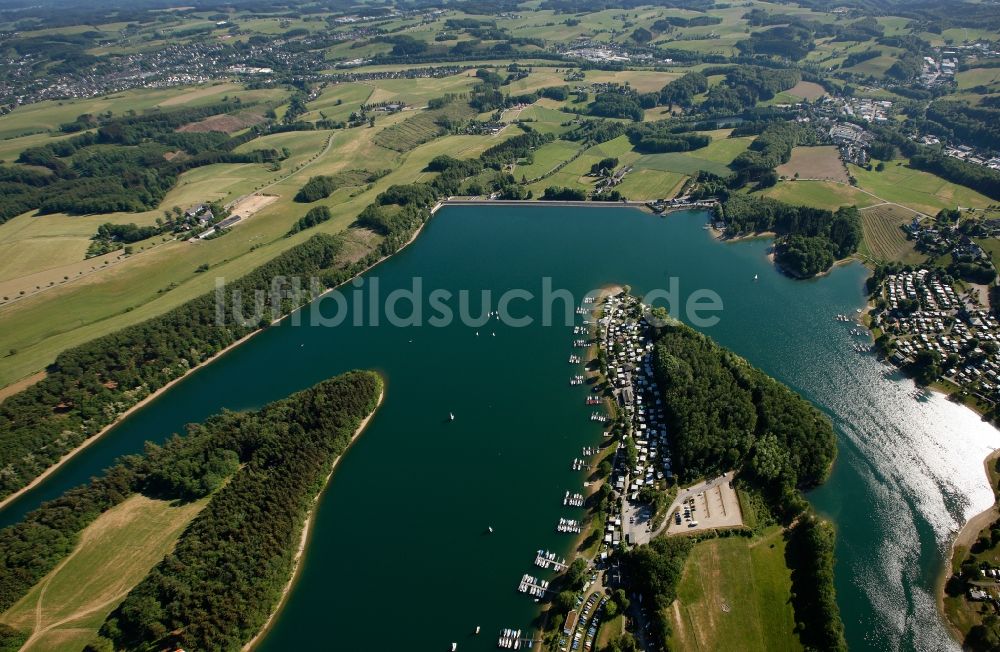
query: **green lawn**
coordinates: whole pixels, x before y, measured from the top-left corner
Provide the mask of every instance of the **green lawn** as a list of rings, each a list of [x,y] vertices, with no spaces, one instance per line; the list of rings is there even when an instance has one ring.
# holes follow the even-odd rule
[[[764,191],[764,195],[795,205],[802,205],[833,210],[846,205],[855,205],[860,208],[876,204],[878,200],[847,184],[837,183],[830,181],[793,181],[781,181],[775,186]]]
[[[976,86],[982,85],[989,86],[1000,83],[1000,69],[994,68],[973,68],[968,70],[962,71],[955,74],[959,89],[967,89]]]
[[[848,166],[850,173],[857,178],[859,187],[871,192],[886,201],[894,202],[923,213],[933,215],[943,208],[966,207],[983,208],[993,203],[990,199],[973,190],[947,181],[935,175],[908,167],[905,160],[887,162],[884,172],[868,171],[853,165]]]
[[[781,528],[775,525],[756,538],[734,537],[711,539],[696,544],[686,563],[678,589],[678,599],[670,615],[673,621],[673,648],[687,650],[789,651],[801,650],[802,646],[794,631],[795,621],[791,602],[791,571],[786,567],[784,558],[785,544]]]
[[[625,179],[615,188],[630,200],[668,199],[675,196],[684,182],[689,177],[679,173],[648,169],[636,169],[626,175]]]
[[[534,152],[534,159],[532,164],[519,166],[514,171],[515,176],[518,180],[523,176],[530,180],[537,178],[549,172],[561,163],[570,159],[580,150],[580,144],[562,140],[556,140],[544,145]]]
[[[737,155],[745,150],[753,139],[752,137],[726,138],[730,130],[720,130],[712,132],[705,132],[713,136],[712,142],[704,148],[688,152],[673,152],[643,155],[635,163],[636,167],[677,173],[692,176],[703,170],[722,176],[730,173],[728,165]]]
[[[346,121],[352,112],[357,111],[360,105],[366,103],[374,90],[373,86],[360,83],[345,83],[343,84],[332,84],[323,91],[318,98],[307,105],[309,110],[302,119],[308,121],[314,121],[322,119],[325,114],[326,119],[338,121]]]

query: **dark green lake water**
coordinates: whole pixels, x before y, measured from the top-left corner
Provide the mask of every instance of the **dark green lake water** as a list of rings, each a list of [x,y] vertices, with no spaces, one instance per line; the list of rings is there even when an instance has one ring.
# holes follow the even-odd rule
[[[306,327],[283,322],[183,381],[87,449],[42,485],[0,513],[0,526],[16,521],[29,509],[98,473],[119,455],[140,450],[143,440],[158,440],[221,409],[251,409],[351,368],[376,368],[386,379],[386,400],[364,434],[343,459],[322,500],[301,577],[263,649],[444,650],[455,640],[462,650],[493,650],[500,627],[528,628],[536,606],[514,590],[522,573],[534,571],[533,552],[542,547],[567,552],[568,539],[553,532],[558,518],[575,512],[560,505],[565,490],[580,490],[584,475],[569,468],[581,447],[599,442],[601,428],[589,421],[585,387],[569,387],[572,327],[487,325],[401,328],[384,324],[376,326]],[[932,590],[954,527],[993,501],[980,460],[1000,442],[1000,434],[968,411],[938,397],[914,400],[912,384],[851,347],[850,326],[832,318],[863,306],[864,267],[852,263],[815,282],[793,281],[777,273],[767,259],[766,240],[719,244],[705,231],[703,214],[674,214],[665,219],[624,208],[500,207],[443,208],[413,245],[374,270],[358,290],[366,300],[375,294],[370,279],[377,278],[381,297],[421,276],[424,289],[472,290],[471,313],[480,314],[480,290],[526,289],[540,296],[543,276],[577,296],[610,283],[630,284],[640,294],[668,286],[669,277],[677,277],[682,300],[699,288],[716,291],[725,305],[718,324],[704,331],[810,399],[836,421],[841,450],[832,478],[809,498],[838,528],[837,590],[851,649],[955,649],[936,614]],[[539,315],[541,302],[513,304],[513,313]],[[484,629],[480,638],[470,636],[477,624]]]

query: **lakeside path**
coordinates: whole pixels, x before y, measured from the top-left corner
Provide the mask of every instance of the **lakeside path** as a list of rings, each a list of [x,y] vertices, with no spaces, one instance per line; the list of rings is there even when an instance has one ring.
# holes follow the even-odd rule
[[[938,580],[936,602],[940,614],[956,641],[962,642],[961,633],[950,620],[944,608],[945,587],[948,579],[951,575],[956,554],[959,548],[969,549],[977,539],[980,532],[990,524],[1000,517],[1000,502],[995,502],[990,507],[972,517],[960,528],[953,541],[943,569]],[[990,453],[983,461],[983,467],[988,483],[992,484],[992,479],[989,469],[990,465],[995,463],[1000,457],[1000,448]],[[993,487],[995,495],[997,488]]]
[[[255,636],[241,648],[242,652],[247,652],[260,643],[276,621],[278,616],[285,605],[293,587],[301,572],[302,564],[311,534],[316,510],[331,478],[339,463],[349,449],[362,433],[383,402],[385,390],[383,380],[383,387],[380,392],[376,405],[372,412],[361,421],[344,451],[334,460],[329,472],[316,496],[304,522],[298,548],[295,555],[292,572],[286,584],[278,601],[267,620]]]

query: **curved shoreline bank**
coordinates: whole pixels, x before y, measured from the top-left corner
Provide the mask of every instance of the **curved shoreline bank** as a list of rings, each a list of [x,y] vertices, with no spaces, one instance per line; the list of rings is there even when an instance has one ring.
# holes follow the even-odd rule
[[[79,445],[66,453],[55,463],[47,468],[23,487],[0,500],[0,511],[41,484],[70,460],[119,425],[134,412],[147,405],[176,384],[192,375],[197,371],[220,359],[224,355],[266,329],[259,328],[227,346],[214,355],[188,370],[183,374],[148,395],[122,413],[97,433],[86,439]],[[319,294],[318,298],[346,285],[360,276],[368,272],[405,249],[415,241],[429,220],[429,217],[415,231],[409,240],[392,253],[384,256],[336,286],[328,288]],[[276,325],[293,314],[295,310],[273,321],[268,327]],[[439,201],[431,210],[431,217],[443,206]]]
[[[970,547],[984,528],[992,522],[1000,517],[1000,498],[993,505],[968,519],[960,528],[953,539],[943,567],[937,582],[935,601],[940,615],[956,642],[962,644],[962,633],[951,621],[944,608],[945,588],[948,580],[952,573],[956,551],[959,546]],[[992,484],[988,466],[1000,458],[1000,449],[996,449],[983,459],[983,468],[988,484]],[[994,486],[994,495],[998,491]]]
[[[203,362],[191,368],[183,374],[148,395],[122,413],[111,422],[91,437],[86,438],[81,444],[66,453],[55,463],[47,468],[26,485],[0,500],[0,511],[22,496],[35,488],[74,457],[100,439],[123,421],[130,415],[148,404],[173,386],[186,378],[195,371],[220,358],[227,353],[263,330],[259,329],[234,342]]]
[[[346,448],[334,461],[319,491],[314,498],[312,506],[309,511],[304,522],[298,548],[295,554],[292,572],[286,584],[278,601],[267,620],[255,636],[241,648],[241,652],[248,652],[261,642],[276,622],[279,615],[287,603],[289,595],[301,573],[302,564],[311,534],[317,508],[333,474],[341,460],[364,430],[383,402],[385,389],[383,380],[383,386],[380,392],[376,405],[372,412],[361,421]]]

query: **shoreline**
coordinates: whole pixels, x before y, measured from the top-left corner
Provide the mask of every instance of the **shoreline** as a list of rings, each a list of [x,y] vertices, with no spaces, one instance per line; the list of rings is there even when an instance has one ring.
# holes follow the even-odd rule
[[[35,488],[69,461],[78,454],[100,439],[136,411],[147,405],[176,384],[185,379],[195,371],[218,359],[263,330],[258,329],[237,340],[203,362],[191,368],[181,375],[149,394],[126,410],[95,434],[85,439],[81,444],[67,452],[55,463],[46,468],[43,472],[31,480],[28,484],[0,500],[0,510],[5,509],[8,505]]]
[[[136,411],[147,405],[176,384],[201,369],[214,362],[248,340],[267,329],[259,328],[232,343],[214,355],[184,372],[184,373],[148,395],[126,410],[95,434],[85,439],[81,444],[67,452],[56,462],[48,467],[40,474],[31,480],[28,484],[0,500],[0,511],[37,487],[74,457],[100,439]],[[338,285],[327,289],[319,294],[313,301],[349,283],[404,250],[415,241],[426,225],[430,218],[427,219],[414,232],[410,239],[391,254],[387,254]],[[293,311],[269,323],[268,328],[278,324],[296,311]],[[430,212],[432,217],[444,204],[439,201]]]
[[[976,539],[981,531],[990,523],[1000,517],[1000,499],[996,499],[993,505],[969,518],[959,529],[951,543],[945,565],[942,569],[936,582],[935,599],[939,614],[956,642],[962,643],[961,631],[952,622],[944,609],[945,587],[948,579],[952,574],[956,551],[959,546],[969,547]],[[991,483],[989,468],[990,463],[1000,459],[1000,448],[994,450],[983,459],[983,469],[988,483]],[[995,498],[998,490],[993,488]]]
[[[248,652],[260,643],[276,622],[279,615],[287,603],[289,595],[301,574],[302,564],[311,534],[316,512],[322,497],[340,461],[365,429],[383,402],[385,392],[384,382],[375,407],[359,424],[346,448],[334,461],[319,491],[313,499],[313,503],[304,521],[299,543],[294,559],[292,572],[284,588],[278,601],[267,620],[254,637],[241,648],[241,652]]]

